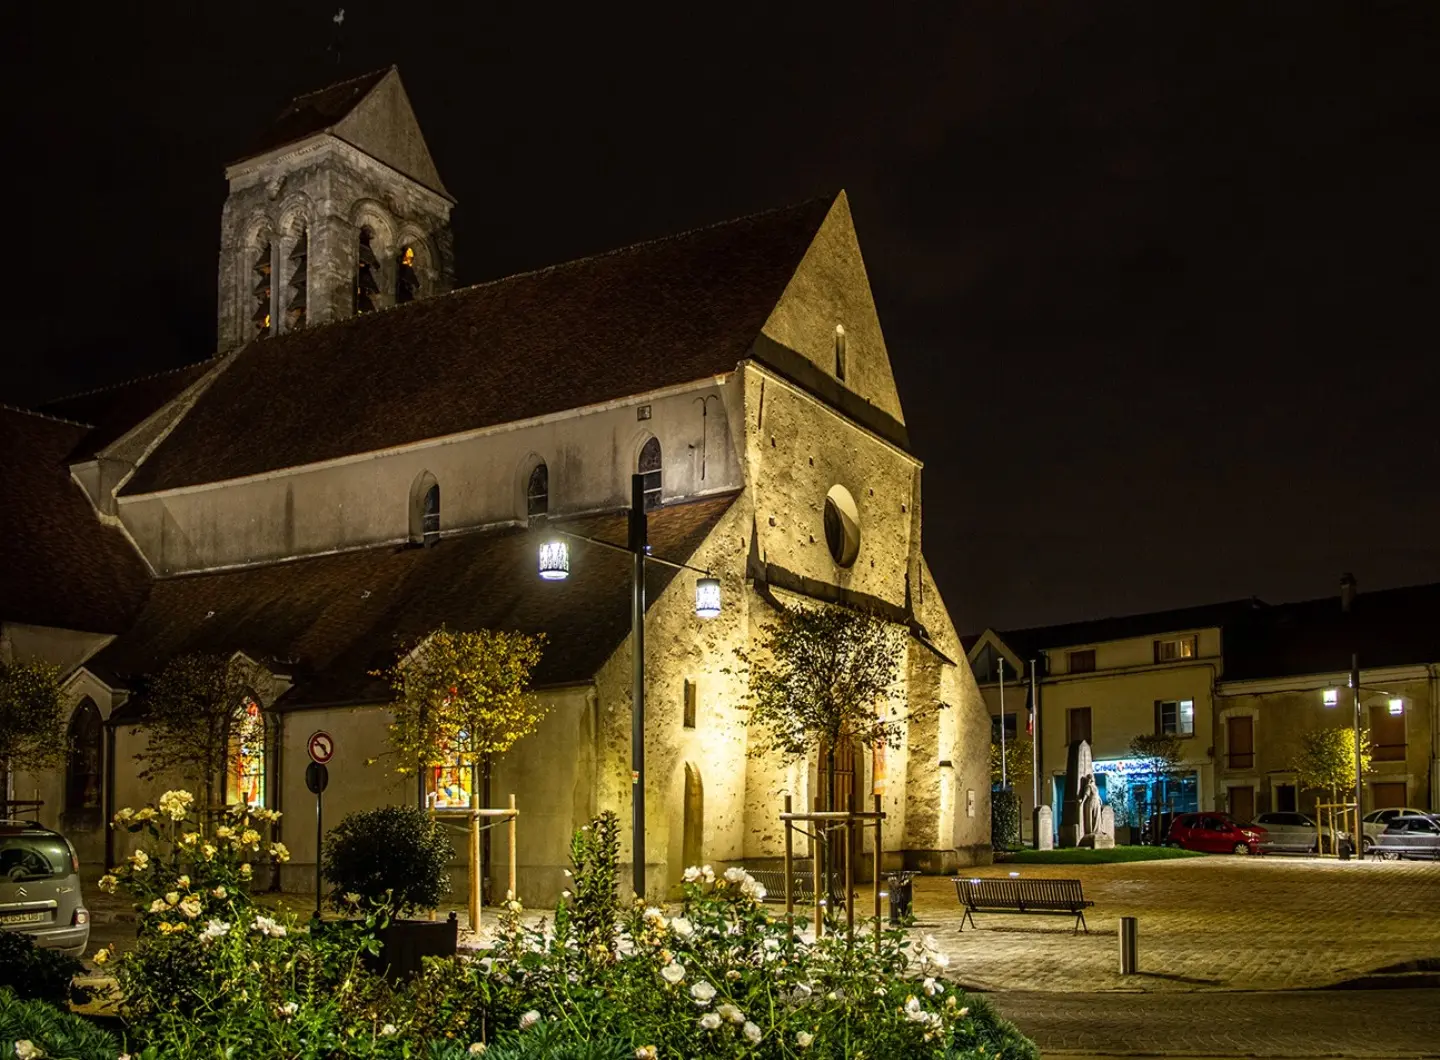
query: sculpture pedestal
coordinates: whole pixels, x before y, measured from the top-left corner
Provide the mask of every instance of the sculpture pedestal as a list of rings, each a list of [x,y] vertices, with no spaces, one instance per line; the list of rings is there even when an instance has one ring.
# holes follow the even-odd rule
[[[1032,818],[1034,849],[1041,850],[1049,850],[1054,848],[1054,836],[1053,813],[1050,807],[1041,805],[1034,810]]]

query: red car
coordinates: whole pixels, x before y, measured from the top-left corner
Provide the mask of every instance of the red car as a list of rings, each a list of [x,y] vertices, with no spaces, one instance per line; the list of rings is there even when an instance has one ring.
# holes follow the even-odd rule
[[[1214,853],[1259,854],[1261,845],[1268,838],[1266,829],[1251,824],[1239,825],[1225,813],[1216,812],[1182,813],[1173,820],[1168,836],[1168,845],[1195,851]]]

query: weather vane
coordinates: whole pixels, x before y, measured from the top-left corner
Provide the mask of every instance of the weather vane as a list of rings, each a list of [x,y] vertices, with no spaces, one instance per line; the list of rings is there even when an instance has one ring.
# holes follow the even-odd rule
[[[332,46],[335,56],[335,60],[337,67],[341,61],[343,24],[345,20],[345,10],[342,6],[332,18],[335,28],[334,42]]]

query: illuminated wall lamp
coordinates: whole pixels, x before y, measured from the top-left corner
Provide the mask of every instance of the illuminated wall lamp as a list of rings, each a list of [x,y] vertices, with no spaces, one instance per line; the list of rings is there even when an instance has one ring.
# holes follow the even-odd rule
[[[567,579],[570,569],[568,546],[563,540],[552,540],[541,545],[539,549],[539,574],[542,579],[555,581]]]
[[[1403,700],[1400,698],[1391,698],[1388,703],[1388,707],[1390,715],[1401,715],[1404,709]]]
[[[717,617],[721,612],[721,588],[719,579],[709,576],[697,578],[696,587],[695,613],[699,617],[707,619]]]
[[[1337,689],[1326,689],[1323,694],[1323,702],[1326,707],[1333,707],[1338,705],[1339,695]]]

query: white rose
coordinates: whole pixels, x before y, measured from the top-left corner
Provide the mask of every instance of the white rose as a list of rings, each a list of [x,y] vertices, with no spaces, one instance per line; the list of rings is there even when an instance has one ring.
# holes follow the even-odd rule
[[[799,1031],[796,1036],[797,1047],[803,1050],[809,1048],[813,1042],[813,1033],[806,1031]]]
[[[541,1020],[541,1016],[539,1012],[532,1009],[523,1014],[520,1020],[520,1029],[525,1030],[536,1024]]]
[[[673,985],[677,984],[683,980],[685,973],[684,967],[673,961],[662,969],[660,973],[662,978],[667,982]]]
[[[714,1030],[720,1027],[721,1023],[721,1017],[714,1012],[707,1012],[699,1019],[699,1025],[706,1030]]]
[[[694,928],[693,924],[689,919],[682,916],[678,916],[670,920],[670,926],[676,935],[682,938],[690,938],[694,933]]]
[[[696,1003],[703,1006],[708,1004],[714,997],[718,990],[708,981],[702,980],[692,985],[689,992]]]
[[[393,1036],[397,1034],[397,1026],[391,1023],[386,1023],[381,1029],[380,1034],[383,1036]]]
[[[299,1007],[297,1002],[290,1001],[279,1006],[279,1013],[282,1018],[287,1019],[292,1018],[298,1011]]]
[[[736,1006],[732,1003],[726,1002],[718,1007],[718,1013],[721,1018],[733,1023],[738,1023],[743,1022],[745,1018],[743,1012]]]
[[[486,1044],[479,1042],[475,1042],[470,1044],[467,1050],[468,1054],[479,1055],[485,1053],[487,1050]]]
[[[18,1060],[36,1060],[45,1056],[42,1049],[35,1045],[29,1040],[22,1039],[15,1042],[15,1054]]]
[[[724,877],[727,882],[734,883],[740,883],[744,880],[749,878],[749,874],[742,868],[737,867],[733,867],[725,870]]]
[[[701,870],[697,867],[692,866],[685,869],[683,876],[684,883],[694,883],[699,880],[701,876]]]
[[[762,1036],[760,1028],[752,1022],[748,1021],[744,1023],[742,1030],[743,1035],[752,1043],[758,1043]]]

